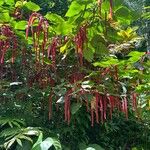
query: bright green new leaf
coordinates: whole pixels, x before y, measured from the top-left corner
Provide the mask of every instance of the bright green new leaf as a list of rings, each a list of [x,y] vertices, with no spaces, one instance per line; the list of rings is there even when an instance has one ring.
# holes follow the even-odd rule
[[[4,1],[2,1],[4,0],[0,1],[0,6],[4,4]]]
[[[73,26],[67,22],[63,22],[59,24],[56,28],[56,30],[57,34],[66,35],[72,32],[72,30]]]
[[[71,44],[71,40],[68,40],[70,41],[66,41],[68,42],[60,48],[60,52],[63,53],[67,52],[67,50],[70,46]]]
[[[97,62],[96,62],[93,64],[96,68],[98,66],[101,67],[111,67],[113,65],[117,65],[119,61],[118,60],[118,59],[111,58],[105,61]]]
[[[3,12],[1,13],[0,14],[0,22],[4,23],[5,21],[5,23],[10,21],[10,17],[8,12]]]
[[[139,59],[140,61],[140,59],[144,54],[144,52],[133,51],[129,53],[128,56],[132,56],[127,60],[131,63],[134,63],[138,61]]]
[[[70,6],[65,16],[70,17],[74,16],[78,14],[83,10],[84,10],[85,6],[86,5],[80,5],[78,2],[74,1],[73,1]]]
[[[40,9],[40,7],[36,4],[30,1],[25,4],[25,5],[29,10],[34,11],[39,11]]]
[[[21,30],[25,30],[26,29],[27,21],[23,21],[25,20],[17,22],[16,21],[15,28],[16,29]]]
[[[5,0],[5,3],[8,5],[14,5],[15,1],[13,0]]]
[[[64,22],[64,19],[60,16],[56,14],[52,13],[47,13],[45,16],[45,18],[54,23],[60,23]]]
[[[15,7],[22,7],[28,2],[26,1],[18,1],[15,3]]]
[[[144,52],[133,51],[129,53],[128,56],[135,57],[139,57],[139,58],[144,55]]]
[[[110,5],[109,1],[104,1],[102,4],[102,13],[109,12]]]

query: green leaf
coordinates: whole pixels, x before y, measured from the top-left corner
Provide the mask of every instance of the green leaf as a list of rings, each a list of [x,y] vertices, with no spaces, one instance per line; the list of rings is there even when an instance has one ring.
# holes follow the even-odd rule
[[[4,4],[4,1],[0,1],[0,6]]]
[[[30,1],[25,4],[25,5],[29,10],[34,11],[39,11],[40,9],[40,7],[36,4]]]
[[[18,1],[15,3],[15,7],[22,7],[23,4],[22,1]]]
[[[15,121],[14,121],[11,123],[17,127],[21,127],[20,124]]]
[[[110,5],[109,1],[104,1],[102,4],[102,12],[104,13],[109,11]]]
[[[84,57],[87,61],[91,62],[93,60],[94,56],[95,49],[89,44],[87,48],[84,49],[83,54]]]
[[[73,25],[72,25],[67,22],[63,22],[57,26],[55,32],[56,30],[57,34],[66,35],[72,32]]]
[[[39,131],[34,129],[30,129],[26,128],[23,133],[25,135],[31,136],[35,135],[38,136],[39,132]]]
[[[137,62],[139,59],[140,61],[140,59],[144,54],[144,52],[133,51],[129,53],[128,56],[132,56],[128,59],[128,62],[133,63]]]
[[[105,45],[105,41],[101,36],[97,34],[97,35],[94,36],[91,41],[91,46],[95,49],[95,53],[99,55],[103,55],[109,52],[108,51],[108,50],[106,46]]]
[[[9,12],[1,12],[0,15],[0,22],[4,23],[5,22],[9,22],[10,20]]]
[[[24,139],[30,141],[32,143],[33,142],[31,138],[27,136],[22,135],[18,137],[21,139]]]
[[[91,144],[89,145],[90,148],[93,148],[94,150],[105,150],[100,145],[97,144]],[[87,150],[91,150],[87,148]],[[92,150],[92,149],[91,149]]]
[[[14,144],[15,140],[14,138],[10,140],[9,141],[4,143],[4,147],[7,149],[8,149]]]
[[[65,45],[64,45],[60,48],[60,52],[63,53],[67,52],[67,51],[71,44],[71,40],[68,40]]]
[[[64,22],[64,19],[60,16],[56,14],[52,13],[47,13],[45,16],[46,19],[52,22],[56,23],[60,23]]]
[[[113,65],[117,65],[119,63],[118,59],[111,58],[105,61],[97,62],[96,62],[93,64],[96,68],[97,66],[100,67],[111,67]]]
[[[19,145],[22,146],[22,144],[21,140],[17,138],[16,140]]]
[[[14,0],[5,0],[5,3],[8,5],[14,5],[15,4]]]
[[[49,59],[45,57],[44,59],[44,63],[48,65],[52,64],[52,61]]]
[[[11,128],[13,128],[12,122],[10,120],[8,123]]]
[[[28,2],[26,1],[18,1],[15,3],[15,7],[22,7]]]
[[[53,146],[54,146],[56,150],[62,150],[61,144],[60,144],[59,140],[55,138],[51,138],[53,141]]]
[[[60,143],[57,139],[48,137],[48,138],[43,141],[44,142],[38,142],[40,143],[36,145],[32,150],[47,150],[53,145],[54,146],[56,150],[61,150],[62,149]]]
[[[43,137],[43,133],[41,131],[40,134],[35,144],[33,145],[32,150],[37,150],[37,147],[39,147],[39,144],[42,143]]]
[[[92,147],[88,147],[88,148],[85,149],[87,150],[96,150],[96,149]]]
[[[120,6],[115,12],[115,16],[117,17],[124,18],[128,18],[130,14],[130,10],[126,7],[124,6]]]
[[[71,106],[71,112],[74,116],[75,113],[77,113],[77,111],[81,108],[82,104],[80,103],[73,103]]]
[[[129,53],[128,56],[135,57],[140,57],[144,55],[146,53],[143,52],[133,51]]]
[[[128,25],[131,23],[132,19],[132,17],[130,11],[127,7],[123,6],[120,6],[115,12],[115,17],[116,17],[118,22],[123,25],[127,24]]]
[[[70,6],[65,16],[70,17],[74,16],[78,14],[83,10],[84,10],[85,6],[84,5],[80,5],[78,2],[74,1],[73,1]]]
[[[15,29],[21,30],[25,30],[26,29],[27,21],[18,21],[20,22],[16,22],[15,27]]]
[[[94,82],[93,82],[90,80],[86,81],[83,81],[81,85],[82,88],[84,89],[88,88],[92,88],[94,86]]]
[[[40,145],[41,150],[48,150],[53,144],[53,139],[52,138],[48,138],[44,140]]]

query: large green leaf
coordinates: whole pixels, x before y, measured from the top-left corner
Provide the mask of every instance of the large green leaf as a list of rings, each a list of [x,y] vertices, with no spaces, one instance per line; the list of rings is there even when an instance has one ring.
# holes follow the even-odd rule
[[[124,18],[128,18],[130,14],[130,10],[126,7],[124,6],[120,6],[115,12],[115,16],[118,17]]]
[[[70,6],[66,14],[67,17],[71,17],[76,15],[79,14],[83,9],[84,11],[85,5],[80,5],[78,2],[74,1],[73,1]]]
[[[94,49],[90,44],[89,47],[85,48],[83,52],[83,55],[86,60],[90,62],[93,60],[94,56],[95,49],[94,51]]]
[[[129,64],[130,63],[134,63],[138,61],[139,59],[140,61],[140,59],[144,54],[144,52],[133,51],[131,52],[127,55],[131,57],[128,59]]]
[[[13,0],[5,0],[5,3],[8,5],[14,5],[15,1]],[[3,1],[4,0],[2,0],[2,1]]]
[[[105,45],[105,40],[101,37],[103,36],[101,36],[97,34],[98,35],[95,35],[92,39],[90,43],[91,45],[94,49],[96,54],[100,55],[104,55],[104,54],[108,53],[108,50],[106,46]]]
[[[30,1],[25,4],[25,5],[29,10],[34,11],[39,11],[40,9],[40,7],[36,4]]]
[[[45,139],[41,144],[38,145],[40,146],[35,149],[35,150],[48,150],[53,144],[53,142],[51,138],[49,138]],[[39,148],[40,148],[41,149],[39,149]]]
[[[130,12],[130,11],[127,7],[123,6],[120,6],[115,12],[115,17],[116,17],[118,22],[121,24],[125,24],[129,25],[131,23],[132,19]]]
[[[66,22],[63,22],[61,23],[57,26],[55,32],[56,30],[57,34],[66,35],[72,32],[73,25],[69,24],[66,20]]]
[[[0,22],[4,23],[5,21],[5,23],[10,21],[10,19],[9,12],[1,12],[0,15]]]
[[[4,1],[2,1],[4,0],[0,1],[0,6],[4,4]]]
[[[16,21],[15,28],[16,29],[21,30],[25,30],[26,29],[27,21],[23,21],[25,20],[17,22]]]
[[[39,147],[39,144],[42,143],[43,138],[43,134],[42,131],[39,135],[37,140],[35,144],[33,145],[32,150],[36,150],[37,148],[35,147]]]
[[[108,60],[99,62],[96,62],[93,64],[96,68],[97,66],[102,67],[111,67],[113,65],[117,65],[119,61],[117,60],[119,59],[109,58]]]
[[[52,143],[56,150],[62,150],[61,144],[60,143],[58,139],[54,138],[49,138],[49,139]]]
[[[109,1],[107,1],[105,0],[102,4],[102,13],[109,12],[110,5]]]
[[[42,142],[43,136],[43,135],[41,132],[38,138],[38,139],[34,145],[33,144],[32,150],[50,150],[48,149],[52,146],[54,146],[56,150],[61,150],[62,149],[61,146],[60,142],[55,138],[48,137],[48,138],[43,141]]]
[[[60,16],[56,14],[52,13],[48,13],[45,15],[45,19],[46,18],[50,21],[56,23],[60,23],[64,22],[64,19]]]

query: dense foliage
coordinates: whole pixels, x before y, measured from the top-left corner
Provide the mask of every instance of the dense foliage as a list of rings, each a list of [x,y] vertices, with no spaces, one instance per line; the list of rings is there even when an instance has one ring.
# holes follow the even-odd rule
[[[150,17],[148,13],[141,14],[141,12],[131,8],[127,1],[119,0],[115,1],[111,0],[83,0],[61,1],[58,3],[55,1],[49,1],[3,0],[0,3],[0,99],[1,112],[0,115],[0,143],[1,149],[24,150],[43,150],[54,149],[75,150],[94,149],[99,150],[103,149],[114,150],[125,150],[129,149],[136,150],[141,149],[148,150],[150,146],[150,92],[150,68],[149,53],[142,44],[145,39],[144,35],[138,35],[139,27],[135,25],[139,18],[148,21]]]

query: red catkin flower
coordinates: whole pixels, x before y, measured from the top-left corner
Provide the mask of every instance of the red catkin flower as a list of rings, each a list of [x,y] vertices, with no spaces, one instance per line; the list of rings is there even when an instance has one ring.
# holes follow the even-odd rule
[[[71,119],[70,112],[70,94],[72,93],[72,89],[69,89],[65,95],[65,99],[64,97],[65,101],[64,107],[65,115],[65,121],[69,122],[68,123],[69,125],[70,121],[70,117]]]
[[[45,52],[48,39],[48,29],[49,25],[48,22],[41,14],[37,13],[32,13],[29,19],[28,24],[26,30],[26,39],[28,39],[29,31],[31,27],[31,32],[33,40],[33,46],[35,51],[35,55],[36,61],[40,62],[41,57],[40,52],[41,54],[40,50],[42,50],[42,64],[44,64],[44,60],[45,54],[44,54]],[[35,21],[38,21],[38,23],[37,27],[33,27],[33,25]],[[43,39],[41,43],[39,39],[41,34],[43,34]]]
[[[99,123],[99,93],[97,92],[95,93],[96,105],[96,122]]]
[[[103,96],[103,101],[104,105],[103,106],[104,118],[106,121],[107,117],[106,119],[107,106],[107,97],[105,96]]]
[[[114,97],[112,96],[108,96],[109,104],[110,116],[111,120],[112,118],[112,114],[114,107]]]
[[[122,112],[124,112],[127,120],[128,118],[128,104],[126,96],[125,96],[122,101]]]
[[[103,108],[103,100],[101,95],[100,94],[99,101],[100,106],[99,109],[100,107],[101,117],[101,123],[105,122],[104,121],[104,118],[103,111],[104,113]]]
[[[136,93],[132,93],[132,107],[133,111],[136,111],[137,109],[137,94]]]
[[[16,55],[16,50],[18,45],[17,40],[17,38],[15,34],[10,27],[11,26],[6,25],[2,25],[0,29],[0,36],[5,37],[2,39],[0,39],[0,63],[3,64],[4,64],[4,58],[7,51],[8,50],[10,49],[12,52],[11,62],[14,63],[14,62]]]
[[[94,110],[95,109],[91,108],[91,125],[93,128],[94,124]]]
[[[79,60],[81,67],[83,64],[83,52],[84,46],[87,40],[87,25],[84,25],[80,27],[78,32],[77,35],[76,34],[74,41],[75,39],[76,49],[76,53],[78,54]]]
[[[47,53],[49,54],[47,54],[49,59],[50,57],[52,61],[52,65],[55,69],[56,65],[56,52],[58,43],[58,39],[57,38],[53,38],[52,41],[51,45],[49,45]]]

